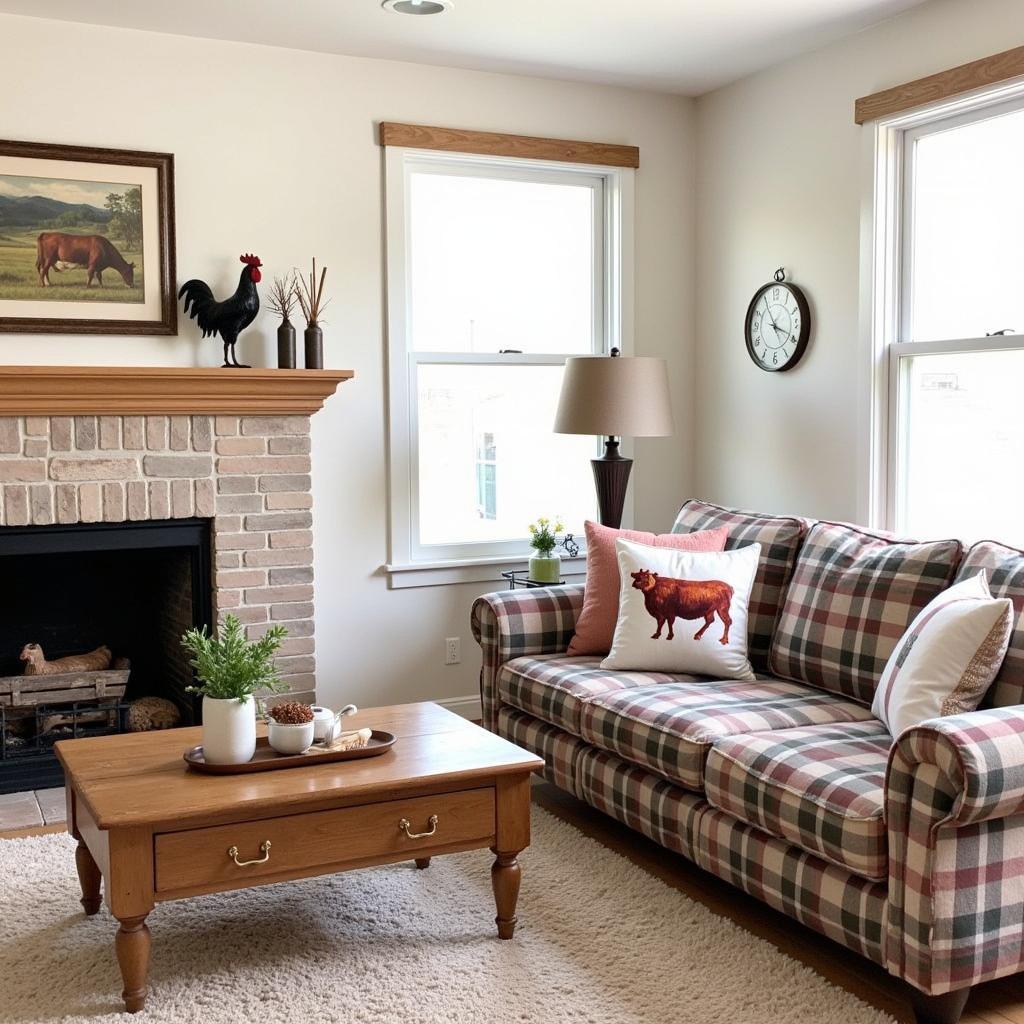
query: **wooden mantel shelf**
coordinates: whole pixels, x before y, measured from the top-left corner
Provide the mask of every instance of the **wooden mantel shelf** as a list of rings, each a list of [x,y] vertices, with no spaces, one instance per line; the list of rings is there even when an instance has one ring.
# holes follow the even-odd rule
[[[214,414],[313,415],[339,385],[354,376],[352,370],[305,370],[150,367],[47,366],[0,366],[0,416],[98,414]]]

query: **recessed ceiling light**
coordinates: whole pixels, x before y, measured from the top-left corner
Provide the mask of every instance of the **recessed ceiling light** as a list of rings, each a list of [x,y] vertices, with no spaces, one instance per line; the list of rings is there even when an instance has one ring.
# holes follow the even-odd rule
[[[445,12],[453,7],[451,0],[383,0],[382,7],[397,13],[413,15],[433,15]]]

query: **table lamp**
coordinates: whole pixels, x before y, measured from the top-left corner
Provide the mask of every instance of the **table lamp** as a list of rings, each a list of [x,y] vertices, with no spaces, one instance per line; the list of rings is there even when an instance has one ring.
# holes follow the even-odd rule
[[[666,436],[673,432],[673,427],[666,361],[655,357],[622,357],[614,347],[610,356],[571,357],[567,359],[554,427],[556,433],[604,435],[606,439],[604,456],[592,460],[601,524],[619,529],[632,462],[619,453],[619,437]]]

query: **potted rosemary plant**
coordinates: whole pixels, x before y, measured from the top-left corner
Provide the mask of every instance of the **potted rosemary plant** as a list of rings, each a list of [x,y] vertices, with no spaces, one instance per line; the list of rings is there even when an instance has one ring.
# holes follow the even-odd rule
[[[531,543],[534,553],[529,562],[529,579],[534,582],[551,583],[558,583],[561,577],[560,557],[554,550],[558,542],[556,534],[564,529],[563,523],[556,520],[554,524],[546,517],[539,517],[536,523],[529,524]]]
[[[191,629],[182,636],[181,644],[191,655],[190,663],[200,684],[188,688],[190,692],[202,694],[203,752],[207,762],[220,764],[241,763],[251,760],[255,751],[256,692],[280,693],[288,687],[279,680],[273,658],[287,634],[285,627],[275,624],[259,639],[246,641],[243,626],[235,616],[227,615],[215,633],[210,634],[205,630]]]

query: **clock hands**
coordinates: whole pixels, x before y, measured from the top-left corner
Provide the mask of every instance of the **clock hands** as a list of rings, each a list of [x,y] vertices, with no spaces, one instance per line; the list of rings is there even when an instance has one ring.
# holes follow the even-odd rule
[[[769,303],[766,295],[764,299],[765,305],[765,309],[770,321],[772,327],[777,331],[779,330],[777,325],[772,314]]]
[[[787,338],[789,337],[789,331],[783,331],[776,322],[771,311],[767,296],[764,297],[765,309],[769,319],[770,324],[775,331],[777,335],[781,335]]]

